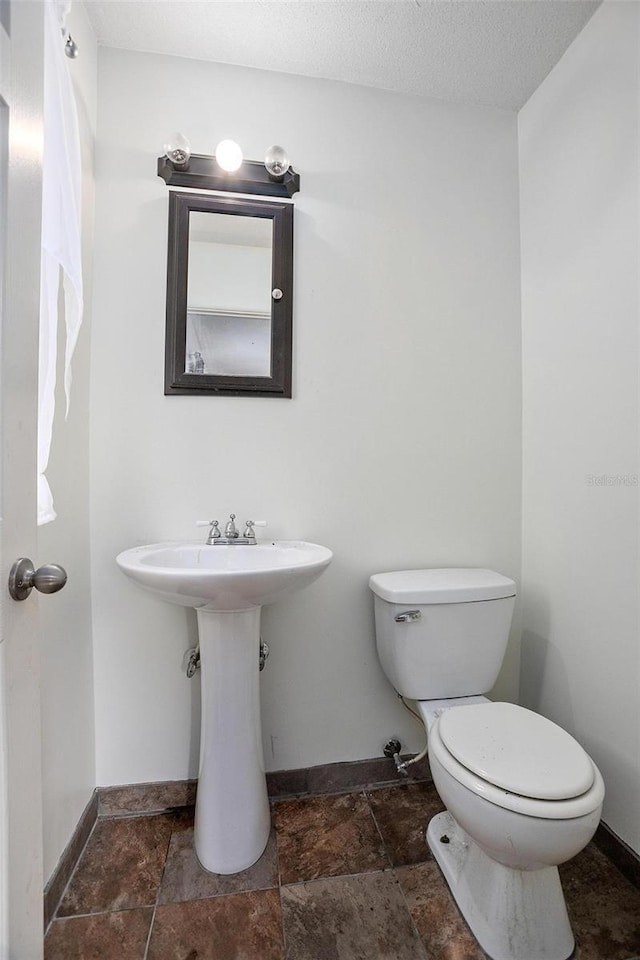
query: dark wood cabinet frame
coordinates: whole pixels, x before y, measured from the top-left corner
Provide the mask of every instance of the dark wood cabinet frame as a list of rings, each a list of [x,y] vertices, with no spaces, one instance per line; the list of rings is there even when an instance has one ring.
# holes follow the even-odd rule
[[[291,397],[292,367],[293,229],[293,205],[288,203],[224,197],[169,191],[169,210],[165,369],[165,395],[206,395]],[[189,218],[191,211],[266,218],[273,221],[272,270],[272,289],[282,290],[282,299],[271,301],[271,376],[228,376],[186,373],[187,292],[189,261]]]

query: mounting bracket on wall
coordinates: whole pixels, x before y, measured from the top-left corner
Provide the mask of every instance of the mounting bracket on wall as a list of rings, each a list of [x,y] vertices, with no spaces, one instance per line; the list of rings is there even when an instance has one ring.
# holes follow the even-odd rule
[[[165,154],[157,159],[157,175],[171,186],[268,196],[291,198],[300,188],[300,175],[290,167],[281,177],[275,177],[267,171],[264,163],[245,160],[237,171],[227,172],[221,169],[214,156],[190,154],[186,167],[173,163]]]

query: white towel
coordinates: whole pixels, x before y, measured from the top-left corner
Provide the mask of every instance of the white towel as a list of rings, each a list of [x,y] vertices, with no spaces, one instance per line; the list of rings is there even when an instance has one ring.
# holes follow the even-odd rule
[[[65,371],[66,416],[69,411],[71,379],[71,362],[83,317],[83,295],[81,245],[81,199],[82,177],[78,118],[68,59],[65,55],[62,31],[70,6],[69,0],[45,0],[44,75],[44,129],[39,379],[38,454],[38,524],[44,524],[56,518],[52,495],[45,473],[48,465],[54,420],[57,353],[58,301],[61,272],[63,281],[66,328]]]

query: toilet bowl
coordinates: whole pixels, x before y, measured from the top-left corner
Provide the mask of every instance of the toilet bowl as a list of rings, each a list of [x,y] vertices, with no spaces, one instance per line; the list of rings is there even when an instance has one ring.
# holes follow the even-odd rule
[[[460,825],[491,858],[508,867],[526,871],[557,865],[571,859],[589,842],[599,822],[605,787],[600,773],[580,745],[562,729],[539,715],[509,703],[492,703],[488,700],[485,705],[454,707],[436,719],[429,732],[429,760],[434,783],[442,800]],[[559,768],[554,778],[548,770],[552,763]],[[487,737],[484,752],[480,745],[483,735]],[[455,756],[448,747],[453,741]]]
[[[432,819],[427,830],[428,843],[473,934],[492,960],[567,960],[575,947],[557,868],[584,848],[598,827],[604,795],[603,780],[594,763],[573,737],[548,719],[512,703],[492,703],[483,695],[494,683],[504,655],[515,597],[515,582],[491,571],[466,569],[412,571],[372,576],[369,584],[375,595],[376,637],[381,665],[399,694],[414,699],[428,734],[428,752],[434,783],[447,810]]]
[[[600,819],[605,786],[597,768],[576,741],[560,728],[532,712],[513,705],[486,701],[486,706],[458,706],[442,712],[429,728],[429,757],[434,784],[448,811],[430,821],[426,839],[462,912],[483,949],[495,960],[564,960],[572,954],[574,942],[556,867],[581,852],[594,834]],[[421,712],[428,712],[429,702],[417,704]],[[560,767],[552,777],[549,766]],[[479,746],[486,735],[484,750]]]

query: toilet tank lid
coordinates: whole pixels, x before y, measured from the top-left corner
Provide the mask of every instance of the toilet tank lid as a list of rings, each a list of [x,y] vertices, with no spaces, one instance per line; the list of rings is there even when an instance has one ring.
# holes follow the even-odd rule
[[[369,581],[369,587],[379,598],[392,603],[435,604],[460,603],[499,599],[516,596],[516,586],[513,580],[493,571],[479,568],[444,568],[399,571],[372,575]]]
[[[581,745],[567,732],[547,718],[512,703],[496,702],[477,705],[454,707],[443,712],[439,719],[439,732],[443,744],[459,763],[488,783],[520,796],[544,800],[561,800],[575,798],[589,790],[594,780],[593,764]]]

